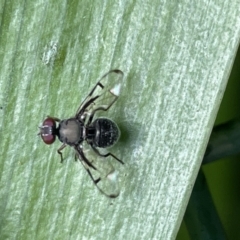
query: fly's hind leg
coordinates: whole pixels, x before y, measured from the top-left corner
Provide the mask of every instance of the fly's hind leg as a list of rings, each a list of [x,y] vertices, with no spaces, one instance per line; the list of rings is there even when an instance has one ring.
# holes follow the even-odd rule
[[[114,158],[116,160],[122,164],[124,164],[124,162],[111,153],[109,152],[105,154],[100,153],[98,149],[93,146],[93,144],[90,144],[95,153],[102,157],[106,157],[105,158],[110,156]]]

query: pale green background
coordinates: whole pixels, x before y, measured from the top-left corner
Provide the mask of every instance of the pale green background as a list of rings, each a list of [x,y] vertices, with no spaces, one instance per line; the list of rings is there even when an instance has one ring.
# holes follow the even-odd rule
[[[165,239],[174,239],[178,231],[186,207],[225,88],[239,40],[240,12],[238,0],[222,1],[151,1],[60,1],[34,1],[0,1],[1,16],[0,49],[0,122],[1,126],[0,141],[0,239]],[[96,190],[80,164],[73,162],[74,152],[70,148],[63,152],[66,160],[61,166],[56,151],[60,144],[46,147],[36,135],[39,126],[47,114],[62,118],[72,116],[85,96],[103,74],[114,68],[120,68],[125,74],[123,93],[114,108],[109,112],[109,116],[118,123],[123,132],[122,140],[111,150],[127,164],[118,167],[120,179],[121,194],[117,200],[108,200]]]

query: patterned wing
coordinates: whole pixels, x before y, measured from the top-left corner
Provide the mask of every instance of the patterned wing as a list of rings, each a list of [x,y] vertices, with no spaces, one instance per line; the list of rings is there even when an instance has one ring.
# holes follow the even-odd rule
[[[88,121],[92,118],[96,111],[100,110],[107,111],[119,97],[121,90],[123,76],[123,72],[120,70],[115,69],[110,71],[103,76],[98,82],[86,98],[82,103],[77,111],[76,115],[76,119],[77,118],[86,122],[86,120]]]
[[[118,181],[117,171],[116,171],[111,163],[111,161],[115,161],[111,155],[107,157],[103,157],[98,155],[85,140],[83,144],[75,147],[77,154],[76,154],[81,163],[88,173],[90,177],[95,185],[99,190],[102,193],[106,196],[112,198],[116,198],[119,194],[120,193]]]

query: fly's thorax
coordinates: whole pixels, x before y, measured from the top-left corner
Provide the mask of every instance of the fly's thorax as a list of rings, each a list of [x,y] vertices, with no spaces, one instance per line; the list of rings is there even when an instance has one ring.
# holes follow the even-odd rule
[[[119,138],[120,136],[120,131],[116,123],[111,120],[107,118],[97,118],[90,126],[95,128],[95,135],[93,141],[94,145],[97,147],[106,148],[111,146],[115,144]]]
[[[59,124],[59,134],[58,136],[60,141],[69,145],[74,145],[79,144],[82,140],[83,142],[83,132],[84,128],[83,123],[75,118],[69,118],[71,119],[66,119],[61,121]]]

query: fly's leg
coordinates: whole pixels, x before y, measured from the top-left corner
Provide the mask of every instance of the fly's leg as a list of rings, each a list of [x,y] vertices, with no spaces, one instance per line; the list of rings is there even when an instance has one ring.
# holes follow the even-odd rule
[[[60,163],[63,163],[63,159],[62,152],[61,152],[66,146],[66,144],[62,144],[61,146],[57,151],[60,156],[61,159]]]
[[[81,162],[88,173],[90,177],[96,186],[97,184],[101,179],[102,178],[94,179],[89,169],[90,168],[95,169],[93,170],[97,171],[96,167],[93,165],[92,164],[85,156],[81,148],[82,147],[76,146],[78,147],[75,147],[76,152],[77,151],[79,158],[80,162]],[[74,156],[77,157],[77,154]]]
[[[110,152],[106,154],[103,154],[98,151],[98,149],[97,149],[92,145],[94,144],[90,144],[95,153],[102,157],[106,157],[104,158],[111,156],[116,160],[122,164],[124,164],[124,162],[111,153]]]
[[[77,151],[79,158],[80,161],[84,167],[94,184],[98,189],[101,193],[110,198],[115,198],[120,194],[118,193],[112,194],[108,194],[103,190],[99,187],[99,182],[102,180],[101,177],[99,177],[95,179],[94,178],[90,170],[92,169],[96,171],[98,171],[98,169],[94,166],[91,163],[86,157],[83,152],[81,148],[82,147],[76,146],[75,149]]]
[[[115,102],[118,98],[118,96],[115,96],[114,100],[106,107],[100,107],[95,109],[90,115],[86,123],[86,126],[89,126],[92,122],[93,119],[96,112],[101,110],[103,111],[107,111]],[[91,98],[84,106],[81,111],[77,114],[76,118],[81,119],[84,121],[85,121],[86,117],[87,116],[83,115],[85,112],[85,111],[90,104],[94,103],[94,102],[98,97],[98,96],[94,98]]]
[[[118,96],[114,95],[115,96],[112,102],[106,107],[102,107],[102,106],[98,108],[97,108],[92,112],[87,121],[86,126],[89,126],[91,123],[96,112],[101,110],[103,111],[107,111],[115,102],[118,98]],[[90,106],[88,105],[94,104],[94,101],[100,96],[95,96],[97,97],[94,97],[88,100],[84,105],[81,110],[81,111],[78,112],[76,116],[77,119],[80,119],[84,121],[85,117],[85,116],[82,115],[86,112],[87,112],[86,109]],[[95,86],[99,86],[98,85],[103,88],[101,83],[100,82]]]
[[[103,111],[107,111],[115,102],[118,98],[118,96],[115,96],[114,100],[106,107],[100,107],[95,109],[91,114],[88,120],[87,125],[88,126],[91,124],[93,119],[96,112],[101,110]]]

